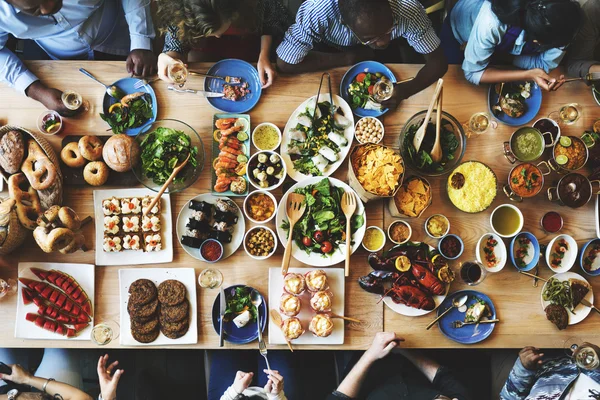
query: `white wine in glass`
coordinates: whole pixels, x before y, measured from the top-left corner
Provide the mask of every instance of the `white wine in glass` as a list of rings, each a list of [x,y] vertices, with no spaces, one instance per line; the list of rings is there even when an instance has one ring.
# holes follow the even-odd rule
[[[593,370],[597,369],[600,365],[600,348],[597,346],[587,342],[585,342],[574,349],[573,356],[572,356],[575,362],[580,368],[588,370]]]
[[[107,321],[102,323],[101,323],[94,326],[91,333],[91,338],[94,343],[100,346],[108,345],[114,339],[118,338],[120,329],[119,324],[114,321]]]
[[[561,121],[565,124],[569,125],[575,123],[581,116],[581,110],[579,105],[575,103],[571,103],[561,107],[559,111],[559,117]]]
[[[186,83],[188,75],[188,71],[185,65],[181,62],[177,62],[168,66],[168,76],[173,82],[181,87]]]
[[[373,97],[376,102],[380,103],[384,101],[388,100],[392,97],[394,89],[394,84],[388,79],[383,77],[373,86]]]
[[[71,90],[67,90],[62,93],[62,101],[65,107],[73,111],[78,110],[82,106],[83,102],[82,96],[76,92]]]
[[[469,129],[473,132],[477,134],[482,134],[488,131],[491,125],[493,127],[494,122],[491,118],[489,114],[485,112],[479,112],[474,114],[470,117],[469,124]]]
[[[198,278],[199,285],[203,288],[214,289],[219,288],[223,281],[223,277],[222,273],[218,270],[214,269],[204,269],[200,274]]]

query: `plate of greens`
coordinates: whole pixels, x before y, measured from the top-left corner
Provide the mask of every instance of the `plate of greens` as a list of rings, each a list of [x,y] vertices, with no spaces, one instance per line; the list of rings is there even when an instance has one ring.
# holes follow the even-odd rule
[[[324,93],[319,96],[319,106],[315,109],[316,95],[305,101],[293,112],[284,129],[281,146],[281,156],[285,163],[288,175],[297,182],[312,176],[328,176],[337,170],[349,152],[354,136],[354,119],[351,108],[345,100],[336,94],[331,97],[329,93]],[[333,98],[333,105],[330,103]]]
[[[113,84],[118,90],[117,92],[123,95],[120,100],[105,94],[103,101],[103,113],[100,113],[100,117],[108,124],[114,133],[123,133],[133,136],[137,135],[144,130],[144,128],[155,121],[157,116],[157,101],[155,93],[150,85],[146,85],[136,89],[134,86],[140,80],[136,78],[125,78],[117,81]]]
[[[352,253],[360,246],[366,230],[366,213],[363,203],[352,188],[340,180],[333,178],[310,177],[292,186],[284,195],[279,203],[276,219],[278,237],[282,243],[287,243],[289,225],[285,207],[289,193],[299,193],[305,195],[307,206],[303,216],[295,225],[292,246],[292,256],[302,263],[313,266],[322,267],[331,266],[344,261],[346,252],[345,229],[346,219],[341,209],[341,198],[345,191],[356,196],[357,208],[351,221],[352,225]]]
[[[356,64],[349,69],[343,77],[340,86],[340,92],[345,101],[349,103],[354,113],[360,117],[378,117],[386,113],[388,109],[383,107],[373,99],[373,89],[375,84],[384,77],[395,83],[397,80],[391,70],[383,64],[373,61],[365,61]]]
[[[168,179],[176,165],[181,162],[191,153],[190,159],[168,187],[168,193],[174,193],[185,189],[197,181],[203,167],[205,156],[202,142],[196,131],[186,123],[171,118],[154,122],[147,130],[136,137],[136,141],[140,144],[141,154],[141,161],[132,168],[136,177],[143,185],[157,192]]]
[[[254,288],[244,285],[235,285],[224,289],[227,306],[223,322],[224,338],[228,342],[236,344],[244,344],[252,342],[258,338],[257,321],[256,308],[251,304],[250,294]],[[212,310],[212,318],[213,326],[217,334],[219,334],[220,322],[220,292],[215,299]],[[263,300],[260,306],[260,326],[263,332],[267,321],[267,306],[263,296]],[[233,320],[238,317],[246,322],[243,327],[238,327]]]

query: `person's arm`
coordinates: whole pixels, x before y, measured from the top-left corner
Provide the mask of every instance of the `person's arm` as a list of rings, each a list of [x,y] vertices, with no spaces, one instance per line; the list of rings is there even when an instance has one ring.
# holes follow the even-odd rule
[[[221,397],[220,400],[234,400],[240,395],[247,389],[252,381],[253,373],[249,372],[237,371],[233,384],[231,385]]]
[[[118,360],[107,366],[108,358],[107,354],[100,357],[98,362],[97,369],[101,392],[101,400],[117,400],[117,389],[119,381],[125,370],[119,369],[115,370],[118,364]]]
[[[571,76],[584,78],[588,73],[600,72],[600,60],[594,60],[594,52],[600,40],[600,5],[600,1],[588,1],[583,6],[584,21],[581,29],[575,39],[571,44],[568,50],[567,74]]]
[[[257,63],[257,67],[258,73],[263,89],[271,86],[275,79],[277,74],[271,63],[270,58],[270,52],[272,44],[272,39],[273,39],[271,35],[261,35],[261,48],[259,58]]]
[[[157,62],[156,57],[152,50],[152,40],[155,36],[154,27],[150,8],[151,0],[121,0],[121,2],[129,28],[130,38],[130,53],[126,62],[126,66],[128,73],[138,76],[150,76],[155,74],[157,69]]]
[[[20,365],[15,364],[13,365],[8,365],[12,370],[11,375],[0,374],[0,380],[7,380],[22,385],[30,386],[38,390],[56,398],[60,398],[64,400],[92,400],[92,398],[84,392],[67,384],[56,381],[48,381],[48,379],[34,376],[20,366]],[[43,389],[46,384],[45,391]]]
[[[352,398],[358,397],[362,385],[370,368],[376,361],[385,357],[398,345],[396,334],[392,332],[378,332],[375,336],[374,340],[371,346],[363,355],[338,387],[334,395],[339,394]]]
[[[519,356],[514,365],[502,390],[500,395],[502,400],[521,400],[526,398],[530,392],[535,382],[536,376],[536,371],[543,363],[542,358],[544,354],[540,353],[539,349],[532,347],[526,347],[520,351]]]

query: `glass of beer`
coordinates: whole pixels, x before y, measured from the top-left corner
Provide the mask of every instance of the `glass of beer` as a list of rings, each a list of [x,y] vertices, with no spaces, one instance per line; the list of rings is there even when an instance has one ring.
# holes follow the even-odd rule
[[[480,284],[485,278],[487,274],[485,269],[479,262],[473,261],[469,261],[461,264],[460,269],[460,276],[464,283],[470,286],[474,286]]]

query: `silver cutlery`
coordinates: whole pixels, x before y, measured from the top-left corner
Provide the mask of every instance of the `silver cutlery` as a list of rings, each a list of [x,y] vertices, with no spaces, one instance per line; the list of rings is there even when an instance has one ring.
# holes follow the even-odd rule
[[[80,68],[79,71],[93,80],[101,85],[105,88],[105,92],[111,97],[116,98],[114,99],[118,100],[122,99],[125,95],[125,93],[117,87],[113,85],[113,86],[106,85],[95,77],[89,72],[83,68]]]
[[[262,303],[262,297],[259,292],[253,289],[251,293],[251,301],[256,309],[257,314],[256,319],[257,317],[257,329],[259,348],[260,355],[264,357],[267,366],[267,370],[271,370],[267,356],[267,348],[262,336],[262,333],[260,327],[260,319],[259,308]]]
[[[220,98],[224,97],[224,93],[211,92],[199,90],[189,89],[179,89],[169,84],[168,89],[168,90],[177,92],[178,93],[188,93],[201,95],[202,97],[211,98],[215,97],[216,98]]]
[[[226,308],[226,299],[224,290],[222,286],[221,285],[220,292],[220,321],[219,338],[220,342],[219,343],[219,347],[223,347],[224,345],[224,339],[223,322],[225,314]]]
[[[141,88],[147,85],[149,85],[161,79],[159,78],[154,78],[149,80],[145,79],[139,79],[133,86],[136,90]]]
[[[438,321],[451,310],[455,308],[458,308],[462,306],[466,303],[468,299],[468,295],[464,295],[459,297],[455,297],[452,301],[452,305],[430,323],[426,328],[428,330]]]
[[[209,74],[196,71],[192,71],[188,70],[188,74],[194,76],[203,76],[216,79],[222,80],[230,84],[238,84],[242,83],[242,78],[240,77],[224,76],[225,77],[215,75],[211,75]]]
[[[480,324],[484,324],[500,322],[500,320],[498,319],[493,319],[491,320],[482,320],[478,322],[465,322],[458,320],[453,322],[452,324],[453,328],[462,328],[463,326]]]

